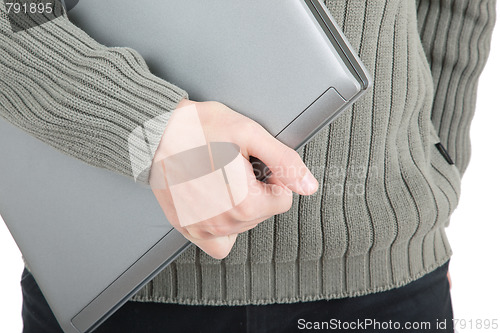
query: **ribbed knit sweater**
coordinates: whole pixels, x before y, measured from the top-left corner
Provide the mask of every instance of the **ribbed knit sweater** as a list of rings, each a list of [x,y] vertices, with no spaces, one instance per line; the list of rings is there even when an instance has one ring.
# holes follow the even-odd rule
[[[452,252],[444,230],[459,199],[461,177],[470,159],[469,129],[474,110],[478,78],[487,58],[495,16],[495,0],[377,0],[363,1],[327,0],[326,4],[374,78],[373,88],[359,101],[303,148],[300,153],[320,183],[318,193],[309,197],[295,197],[291,210],[265,221],[252,230],[241,234],[229,256],[222,260],[212,259],[193,245],[135,296],[133,300],[184,304],[231,305],[280,303],[359,296],[402,286],[446,263]],[[7,19],[3,0],[0,4],[0,115],[43,141],[85,162],[132,177],[127,139],[131,131],[151,118],[173,110],[187,92],[154,76],[138,53],[128,48],[110,48],[99,44],[70,22],[65,15],[37,27],[14,33]],[[450,164],[436,146],[439,141],[443,144],[456,164]],[[157,127],[157,145],[165,124]]]

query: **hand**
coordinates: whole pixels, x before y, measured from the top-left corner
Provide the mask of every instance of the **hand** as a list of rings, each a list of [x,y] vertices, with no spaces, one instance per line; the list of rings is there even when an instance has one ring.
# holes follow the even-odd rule
[[[169,185],[161,188],[152,185],[153,191],[169,222],[188,239],[212,257],[222,259],[228,255],[236,240],[238,234],[253,228],[266,219],[289,210],[292,204],[292,191],[302,195],[311,195],[317,191],[318,182],[303,162],[297,152],[278,141],[256,122],[217,102],[197,103],[183,99],[171,116],[155,156],[151,172],[151,178],[162,179]],[[186,224],[180,219],[174,201],[179,206],[179,198],[173,198],[171,184],[172,174],[166,174],[165,163],[168,157],[183,151],[179,145],[183,145],[187,142],[200,142],[197,128],[201,128],[206,143],[217,142],[235,143],[240,149],[238,156],[241,160],[241,172],[236,172],[238,178],[232,180],[246,190],[244,199],[230,209],[219,214],[198,222]],[[179,194],[193,212],[199,209],[210,209],[220,204],[222,198],[211,194],[211,189],[196,187]],[[258,181],[255,176],[249,160],[250,156],[257,157],[267,165],[273,173],[265,183]],[[194,197],[203,199],[193,202],[188,201]],[[203,212],[194,212],[203,217]],[[183,173],[182,167],[177,172]],[[158,177],[164,172],[164,177]],[[194,143],[193,147],[200,146]]]

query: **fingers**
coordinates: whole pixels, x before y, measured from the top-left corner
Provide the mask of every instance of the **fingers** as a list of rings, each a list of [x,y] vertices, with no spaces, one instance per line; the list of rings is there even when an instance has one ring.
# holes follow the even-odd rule
[[[269,184],[258,181],[254,178],[252,166],[246,159],[242,158],[246,180],[248,187],[248,192],[244,200],[237,206],[221,214],[195,224],[182,227],[168,186],[163,189],[152,189],[170,223],[177,229],[189,240],[213,257],[220,258],[226,257],[233,245],[237,234],[244,232],[253,228],[263,221],[274,215],[287,211],[292,203],[292,191],[285,186],[277,178],[271,178]]]
[[[252,168],[249,162],[245,160],[245,167],[247,175],[249,191],[245,199],[237,206],[224,213],[198,223],[192,225],[186,226],[186,230],[195,238],[210,238],[244,232],[254,227],[259,223],[267,219],[272,216],[288,211],[292,204],[293,198],[292,191],[282,184],[276,179],[271,179],[270,185],[256,180],[253,176]]]
[[[240,221],[250,221],[268,216],[276,215],[288,211],[291,206],[293,198],[292,191],[287,187],[276,177],[272,177],[268,183],[264,183],[256,180],[253,171],[251,164],[245,160],[245,166],[248,182],[248,194],[244,201],[232,210],[233,217]]]
[[[275,138],[259,125],[255,125],[252,131],[252,135],[247,134],[241,138],[244,142],[243,145],[250,156],[257,157],[266,164],[273,173],[274,177],[294,192],[304,195],[310,195],[316,192],[318,187],[318,182],[302,160],[299,154],[294,150],[286,146]]]
[[[272,217],[273,216],[269,216],[253,221],[245,226],[242,224],[237,225],[238,232],[226,235],[215,235],[206,231],[198,226],[193,226],[187,227],[183,234],[188,240],[195,244],[209,255],[217,259],[223,259],[228,255],[234,245],[238,234],[245,232],[254,228],[260,223]]]
[[[212,239],[220,237],[227,236],[234,234],[240,234],[251,229],[256,227],[260,223],[265,220],[272,216],[268,216],[248,222],[228,221],[228,223],[222,223],[207,225],[199,224],[201,225],[194,225],[185,227],[186,232],[190,238],[196,241],[204,239],[202,240]]]
[[[202,250],[212,257],[216,259],[222,259],[227,256],[234,245],[238,234],[231,234],[233,235],[224,236],[208,239],[196,239],[189,235],[185,236],[190,241],[195,244]]]

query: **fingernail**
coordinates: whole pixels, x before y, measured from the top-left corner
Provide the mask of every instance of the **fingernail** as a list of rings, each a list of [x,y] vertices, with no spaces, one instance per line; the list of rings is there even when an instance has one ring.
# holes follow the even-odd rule
[[[309,169],[302,179],[300,185],[304,193],[310,194],[315,192],[318,186],[318,182],[317,181],[311,172],[310,173]]]

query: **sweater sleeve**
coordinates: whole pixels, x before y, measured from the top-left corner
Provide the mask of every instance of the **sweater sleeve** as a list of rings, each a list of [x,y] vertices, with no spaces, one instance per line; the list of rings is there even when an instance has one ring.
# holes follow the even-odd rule
[[[432,113],[432,121],[443,145],[445,146],[460,172],[463,176],[470,159],[471,151],[469,131],[475,109],[478,80],[486,62],[489,52],[492,32],[495,21],[495,0],[417,0],[417,8],[418,26],[422,44],[431,68],[435,91]]]
[[[69,21],[65,14],[40,25],[15,32],[11,24],[33,26],[28,17],[11,22],[6,11],[5,3],[0,0],[0,116],[48,144],[91,165],[108,169],[130,177],[135,176],[141,183],[148,183],[149,167],[171,113],[182,99],[189,97],[184,90],[153,75],[149,70],[143,58],[134,50],[127,48],[112,48],[101,45]],[[140,135],[132,135],[138,128],[142,128],[147,125],[147,144],[142,143]],[[146,166],[142,173],[134,174],[131,161]]]

